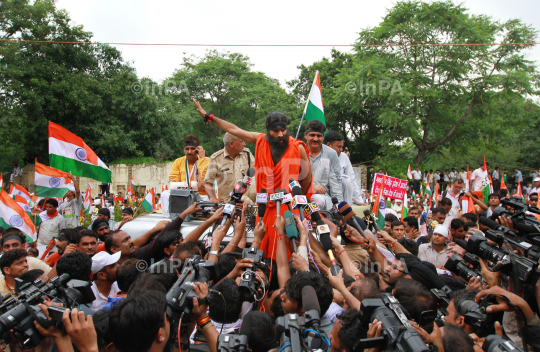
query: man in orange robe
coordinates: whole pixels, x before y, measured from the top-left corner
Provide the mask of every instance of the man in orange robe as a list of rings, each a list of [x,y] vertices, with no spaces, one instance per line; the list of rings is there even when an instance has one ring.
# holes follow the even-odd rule
[[[276,189],[285,189],[284,193],[290,193],[289,180],[291,178],[299,182],[303,193],[310,198],[313,192],[311,165],[307,148],[305,143],[290,136],[287,129],[288,119],[284,114],[274,112],[267,116],[266,123],[267,134],[262,133],[245,131],[233,124],[208,114],[197,101],[193,100],[199,113],[204,117],[207,122],[212,122],[221,129],[243,140],[247,143],[255,144],[255,166],[256,172],[255,177],[257,190],[259,194],[261,189],[265,189],[269,195],[275,193]],[[274,224],[277,214],[276,203],[269,201],[263,220],[266,227],[266,234],[259,248],[265,251],[266,256],[275,259],[276,231]],[[280,211],[281,216],[288,209],[286,205],[282,205]]]

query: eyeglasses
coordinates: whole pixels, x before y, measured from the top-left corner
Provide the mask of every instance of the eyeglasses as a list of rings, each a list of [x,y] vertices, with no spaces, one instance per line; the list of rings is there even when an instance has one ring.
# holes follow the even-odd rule
[[[391,264],[390,267],[393,268],[393,269],[405,274],[408,274],[404,271],[399,269],[396,264]]]

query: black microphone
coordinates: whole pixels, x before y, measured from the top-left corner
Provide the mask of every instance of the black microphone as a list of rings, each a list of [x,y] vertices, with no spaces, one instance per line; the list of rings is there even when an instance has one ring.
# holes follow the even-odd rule
[[[315,289],[311,286],[303,286],[302,293],[302,306],[304,313],[305,322],[307,326],[312,326],[317,331],[319,330],[321,313],[319,304]]]
[[[239,333],[239,335],[243,335],[247,337],[247,344],[249,344],[250,335],[251,335],[253,315],[252,311],[244,316],[241,327]],[[240,345],[238,349],[239,352],[244,351],[246,346],[242,345]]]
[[[250,184],[249,179],[253,177],[255,174],[255,169],[253,168],[249,168],[247,171],[245,176],[244,177],[243,182],[249,186],[251,186],[251,182]]]
[[[521,223],[515,223],[514,226],[515,229],[521,232],[528,233],[539,233],[540,231],[534,227],[534,226]]]
[[[330,236],[330,231],[328,226],[322,220],[317,212],[312,214],[312,221],[313,219],[313,215],[317,213],[319,220],[316,221],[317,227],[317,233],[319,237],[321,244],[323,248],[328,254],[328,255],[331,260],[332,264],[331,268],[331,272],[333,276],[338,276],[340,268],[337,263],[332,251],[333,247],[332,242]]]
[[[479,222],[483,225],[493,230],[502,232],[506,237],[506,235],[514,237],[517,237],[516,234],[507,228],[501,225],[495,221],[486,217],[482,216],[479,218]]]
[[[264,216],[266,208],[266,204],[268,201],[268,195],[266,189],[261,189],[261,192],[257,194],[258,212],[259,219],[259,223],[262,223],[262,219]]]
[[[375,232],[379,232],[380,230],[379,226],[378,225],[375,221],[371,214],[370,210],[369,209],[365,209],[364,212],[365,217],[369,219],[369,220],[372,224],[374,229],[375,229]]]

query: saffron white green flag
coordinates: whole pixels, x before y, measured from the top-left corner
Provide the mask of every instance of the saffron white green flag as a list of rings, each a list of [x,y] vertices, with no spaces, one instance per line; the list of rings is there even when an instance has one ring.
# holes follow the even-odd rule
[[[151,191],[147,193],[144,199],[141,204],[146,211],[150,213],[155,207],[155,197],[153,193],[153,190],[149,190]]]
[[[407,176],[409,179],[413,179],[413,176],[411,171],[410,164],[408,166]]]
[[[20,205],[4,191],[0,191],[0,226],[6,229],[13,227],[18,229],[25,234],[28,243],[34,242],[37,238],[36,229],[30,217]]]
[[[303,114],[306,121],[318,120],[326,125],[324,115],[324,111],[322,97],[322,92],[321,88],[319,72],[317,70],[312,87],[310,91],[309,97],[306,103],[305,108]]]
[[[69,178],[68,173],[59,170],[52,167],[48,167],[36,161],[35,164],[35,195],[42,197],[62,197],[69,191],[70,187],[74,187],[72,180]]]
[[[68,172],[71,171],[73,175],[88,177],[103,182],[111,182],[111,172],[105,164],[100,160],[92,149],[79,137],[61,126],[49,121],[49,162],[51,166],[60,170]]]

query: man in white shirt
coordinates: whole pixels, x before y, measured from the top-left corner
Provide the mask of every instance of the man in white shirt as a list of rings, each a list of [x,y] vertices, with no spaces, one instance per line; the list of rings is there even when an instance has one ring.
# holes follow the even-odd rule
[[[92,309],[99,310],[107,303],[109,297],[114,297],[120,291],[116,282],[116,271],[119,265],[118,262],[122,252],[118,252],[112,255],[104,251],[102,251],[92,257],[92,261],[93,283],[91,288],[96,298],[92,304]]]
[[[459,175],[462,180],[466,182],[467,180],[467,173],[466,169],[462,167],[460,172]]]
[[[492,174],[493,188],[494,192],[498,192],[500,188],[500,176],[499,167],[497,166],[493,172]]]
[[[459,175],[455,168],[452,168],[452,170],[449,175],[450,179],[450,182],[453,183],[459,176]]]
[[[474,170],[471,176],[472,187],[472,191],[478,191],[482,190],[485,185],[490,183],[489,182],[488,175],[488,170],[484,170],[484,164],[482,161],[480,168]],[[485,164],[489,167],[489,162]]]
[[[414,189],[416,193],[417,194],[421,193],[419,191],[420,183],[422,179],[422,173],[419,166],[418,167],[417,165],[416,170],[412,171],[412,173],[414,181]]]
[[[533,187],[529,193],[530,194],[536,193],[540,194],[540,177],[538,177],[533,179]]]
[[[343,152],[344,138],[341,134],[333,131],[328,131],[324,137],[323,144],[333,149],[337,152],[341,168],[341,178],[342,184],[343,200],[352,205],[353,203],[362,205],[363,201],[360,190],[356,181],[356,176],[351,164],[349,156]]]
[[[74,228],[80,225],[79,218],[83,202],[83,198],[81,194],[79,186],[71,172],[67,175],[71,178],[73,184],[68,184],[69,190],[64,196],[64,200],[58,208],[58,212],[63,218],[60,228],[62,229],[67,228]]]
[[[57,211],[58,203],[55,199],[50,198],[45,201],[45,208],[46,210],[40,213],[39,216],[42,221],[39,226],[37,242],[37,248],[41,256],[46,250],[46,249],[53,237],[58,237],[61,225],[63,218]],[[56,252],[57,250],[55,245],[49,252]]]

